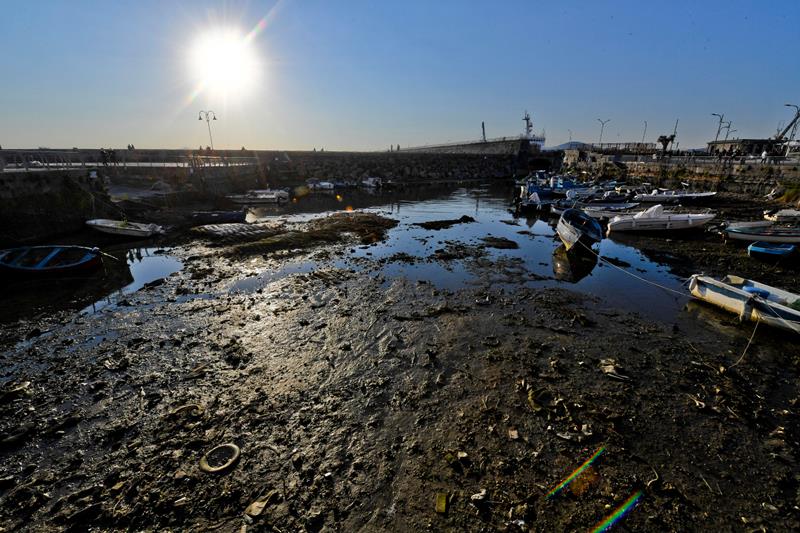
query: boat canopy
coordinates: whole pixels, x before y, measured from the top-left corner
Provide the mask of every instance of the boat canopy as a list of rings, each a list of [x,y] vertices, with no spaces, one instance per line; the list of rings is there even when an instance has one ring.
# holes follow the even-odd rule
[[[663,216],[663,207],[661,204],[657,204],[633,216],[637,219],[648,218],[655,218]]]

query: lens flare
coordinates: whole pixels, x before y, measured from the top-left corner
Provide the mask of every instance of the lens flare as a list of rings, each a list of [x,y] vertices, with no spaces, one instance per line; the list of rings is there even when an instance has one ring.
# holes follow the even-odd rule
[[[622,504],[618,507],[609,515],[594,527],[591,531],[593,533],[598,533],[607,531],[622,519],[638,502],[642,496],[642,491],[637,491]]]
[[[216,28],[207,31],[197,38],[192,48],[190,60],[192,71],[197,83],[193,98],[200,92],[207,92],[214,96],[222,97],[226,99],[243,97],[256,85],[260,68],[252,42],[236,28]]]
[[[546,500],[554,496],[559,492],[566,487],[582,473],[605,451],[605,447],[601,447],[585,462],[577,469],[546,495]]]

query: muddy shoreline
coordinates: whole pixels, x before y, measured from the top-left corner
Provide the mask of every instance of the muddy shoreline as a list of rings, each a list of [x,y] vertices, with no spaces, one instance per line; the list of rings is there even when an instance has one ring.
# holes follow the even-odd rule
[[[741,362],[752,328],[706,307],[660,323],[605,305],[603,300],[561,288],[532,288],[519,265],[488,253],[491,244],[441,245],[429,260],[448,267],[461,261],[478,279],[468,287],[448,291],[426,282],[390,277],[369,257],[337,264],[354,249],[381,242],[392,224],[373,216],[355,223],[293,223],[290,237],[248,245],[185,235],[171,251],[184,262],[183,270],[128,296],[121,304],[81,317],[67,311],[31,323],[3,325],[0,443],[0,527],[11,530],[419,531],[552,531],[589,529],[638,490],[644,496],[624,520],[623,530],[795,530],[800,528],[800,491],[797,404],[800,399],[796,338],[761,329]],[[758,268],[740,260],[741,250],[705,234],[682,241],[646,240],[643,253],[672,253],[674,269]],[[204,473],[199,464],[207,452],[229,442],[240,448],[239,460],[220,473]],[[299,260],[313,262],[315,268],[262,283],[235,285]],[[606,450],[584,474],[553,498],[546,495],[602,446]],[[781,267],[768,281],[788,283],[796,271]],[[221,464],[225,458],[216,453],[208,461]]]

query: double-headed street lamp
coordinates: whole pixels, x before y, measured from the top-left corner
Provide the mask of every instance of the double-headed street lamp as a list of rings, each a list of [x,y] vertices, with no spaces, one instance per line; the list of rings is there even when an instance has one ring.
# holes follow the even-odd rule
[[[199,113],[198,120],[202,120],[205,119],[207,123],[208,130],[211,148],[213,152],[214,149],[213,140],[211,132],[210,123],[211,119],[212,120],[216,121],[217,119],[214,112],[210,110],[208,111],[201,110]]]
[[[611,119],[607,119],[604,121],[598,118],[597,120],[601,123],[601,129],[600,133],[599,142],[598,144],[602,144],[602,140],[604,128],[606,123],[610,122]]]

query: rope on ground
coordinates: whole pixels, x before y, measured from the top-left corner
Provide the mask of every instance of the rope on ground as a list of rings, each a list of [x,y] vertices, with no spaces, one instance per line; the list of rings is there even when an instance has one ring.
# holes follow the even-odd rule
[[[760,322],[760,320],[756,319],[756,324],[746,346],[742,354],[738,360],[732,365],[728,369],[734,368],[736,366],[743,360],[754,338],[757,329]]]

